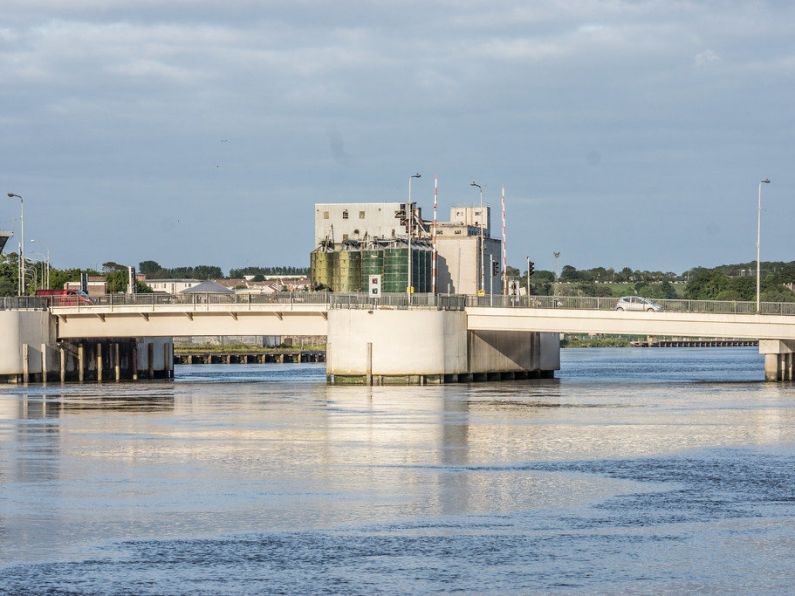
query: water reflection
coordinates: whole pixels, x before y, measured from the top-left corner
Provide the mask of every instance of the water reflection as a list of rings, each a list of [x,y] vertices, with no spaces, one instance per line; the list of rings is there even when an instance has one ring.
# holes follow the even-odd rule
[[[427,387],[334,387],[325,386],[322,366],[264,365],[179,367],[177,382],[0,390],[0,560],[24,565],[9,575],[21,590],[35,574],[58,577],[70,587],[83,572],[101,581],[127,573],[139,579],[164,565],[158,577],[198,577],[213,568],[219,592],[264,587],[243,562],[247,552],[264,566],[277,586],[306,589],[299,566],[332,592],[328,577],[368,577],[385,591],[399,591],[406,564],[418,572],[402,591],[453,587],[478,591],[510,584],[511,573],[529,580],[527,586],[554,589],[554,582],[533,584],[550,564],[557,574],[564,570],[549,562],[566,561],[568,568],[605,581],[631,567],[637,549],[652,555],[664,539],[670,561],[688,559],[671,543],[679,544],[745,515],[790,520],[785,505],[795,461],[795,392],[787,385],[708,382],[728,369],[746,381],[755,375],[757,362],[752,352],[706,352],[703,360],[687,364],[705,377],[670,382],[682,354],[606,359],[605,352],[573,353],[560,380]],[[444,584],[444,570],[454,569],[468,584]],[[30,566],[39,561],[74,561],[74,567]],[[318,557],[337,560],[323,575]],[[577,584],[597,589],[609,589],[610,584]],[[760,490],[773,478],[778,490]],[[638,372],[644,369],[650,382],[639,382]],[[681,584],[652,584],[670,590]],[[116,591],[134,591],[128,583]]]

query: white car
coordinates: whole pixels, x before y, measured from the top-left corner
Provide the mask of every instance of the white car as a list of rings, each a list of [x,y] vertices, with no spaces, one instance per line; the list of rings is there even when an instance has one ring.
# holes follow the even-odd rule
[[[627,296],[619,298],[614,310],[621,311],[638,311],[659,312],[663,310],[662,306],[648,299],[636,296]]]

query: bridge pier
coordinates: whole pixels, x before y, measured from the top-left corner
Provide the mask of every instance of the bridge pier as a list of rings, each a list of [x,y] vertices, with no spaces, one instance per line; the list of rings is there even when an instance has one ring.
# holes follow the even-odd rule
[[[764,355],[764,362],[765,380],[769,382],[782,382],[786,381],[790,382],[794,380],[793,376],[795,373],[795,341],[787,340],[759,340],[759,352]]]
[[[496,381],[532,377],[551,376],[559,367],[559,336],[555,333],[504,331],[468,331],[467,312],[417,308],[412,310],[372,309],[332,309],[329,313],[328,341],[326,355],[327,381],[334,384],[419,384],[480,381]]]

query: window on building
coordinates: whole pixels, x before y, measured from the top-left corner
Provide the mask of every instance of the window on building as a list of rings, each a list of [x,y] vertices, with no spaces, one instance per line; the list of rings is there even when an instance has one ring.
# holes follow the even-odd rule
[[[348,211],[346,210],[345,209],[342,213],[342,219],[348,219],[349,217]]]
[[[359,211],[359,219],[365,219],[365,211]]]
[[[347,241],[349,237],[348,234],[343,234],[343,241]]]
[[[360,232],[359,229],[355,229],[353,233],[355,237],[356,236],[359,236]]]
[[[329,219],[329,213],[328,211],[324,211],[323,214],[323,219]]]
[[[443,231],[441,230],[437,230],[436,234],[439,235],[443,235]]]
[[[463,232],[459,229],[456,229],[454,232],[454,234],[459,235]]]

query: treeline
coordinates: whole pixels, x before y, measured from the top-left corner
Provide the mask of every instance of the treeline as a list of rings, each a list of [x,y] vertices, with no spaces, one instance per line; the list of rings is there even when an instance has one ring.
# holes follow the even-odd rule
[[[220,267],[211,265],[203,265],[166,268],[154,261],[144,261],[139,264],[138,271],[144,274],[150,279],[171,279],[190,278],[203,280],[214,279],[222,279],[226,277]],[[246,276],[284,275],[306,275],[310,272],[308,267],[280,266],[261,267],[257,266],[247,266],[249,267],[235,268],[231,269],[228,278],[240,278]]]
[[[602,267],[580,270],[568,265],[564,266],[558,279],[552,271],[536,270],[531,279],[531,291],[537,295],[569,295],[615,297],[631,294],[657,299],[670,299],[680,297],[697,300],[752,301],[756,299],[756,262],[722,265],[712,268],[697,267],[689,270],[680,275],[670,272],[634,270],[625,268],[620,271]],[[795,283],[795,262],[761,262],[761,300],[768,302],[795,302],[795,294],[786,285]],[[524,288],[527,282],[526,271],[521,274],[517,269],[509,267],[508,276],[519,280]],[[675,283],[680,284],[678,293]]]
[[[687,272],[687,283],[684,296],[690,299],[744,301],[752,301],[756,299],[756,274],[755,263],[750,264],[721,266],[714,268],[695,268]],[[795,282],[795,262],[788,263],[762,263],[760,270],[760,299],[765,302],[795,302],[795,294],[785,285]],[[733,276],[727,272],[740,273]]]
[[[578,270],[573,266],[565,265],[561,271],[560,281],[579,281],[603,283],[633,283],[640,282],[647,283],[668,281],[669,282],[682,280],[682,276],[672,272],[636,270],[626,267],[618,271],[611,268],[598,267],[590,269]]]
[[[287,275],[309,275],[309,267],[282,266],[266,267],[249,266],[249,267],[230,269],[229,278],[239,278],[247,276]]]
[[[215,279],[220,279],[224,277],[222,269],[217,266],[205,265],[189,266],[170,268],[165,268],[155,261],[148,260],[139,263],[138,272],[145,274],[150,279],[180,279],[189,278],[202,280]]]

